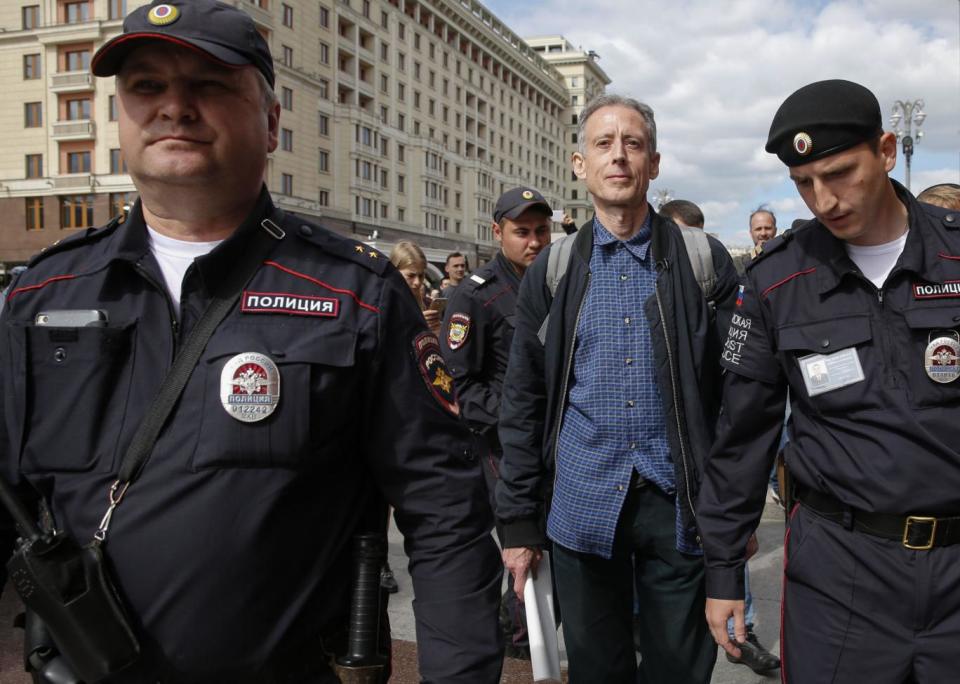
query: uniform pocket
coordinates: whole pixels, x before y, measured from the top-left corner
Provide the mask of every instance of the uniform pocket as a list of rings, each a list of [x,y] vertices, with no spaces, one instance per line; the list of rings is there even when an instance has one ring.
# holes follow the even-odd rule
[[[29,325],[21,327],[26,355],[26,375],[23,387],[25,414],[21,471],[28,473],[59,471],[111,471],[114,467],[117,444],[123,423],[131,382],[134,350],[135,322],[116,327],[55,328]]]
[[[777,327],[777,345],[787,360],[787,370],[791,388],[820,413],[842,412],[854,409],[860,410],[879,405],[879,394],[871,387],[877,380],[871,371],[882,367],[877,356],[879,352],[874,343],[870,316],[865,314],[823,320],[793,323]],[[853,350],[864,373],[864,379],[810,396],[807,388],[825,380],[829,375],[805,378],[801,360],[814,355],[832,355],[846,350]]]
[[[960,324],[960,307],[921,308],[904,311],[904,317],[909,329],[909,341],[902,354],[911,404],[917,408],[955,406],[960,403],[960,378],[945,382],[938,382],[930,375],[948,378],[960,369],[955,347],[950,344],[931,345],[937,338],[946,338],[955,344],[957,340],[957,329]]]
[[[203,403],[198,440],[191,466],[193,470],[212,468],[306,468],[318,465],[335,454],[350,421],[348,407],[355,405],[350,399],[355,378],[355,332],[346,330],[315,331],[308,328],[280,326],[272,329],[246,327],[239,329],[218,331],[195,372],[203,374]],[[277,392],[272,396],[271,382]]]

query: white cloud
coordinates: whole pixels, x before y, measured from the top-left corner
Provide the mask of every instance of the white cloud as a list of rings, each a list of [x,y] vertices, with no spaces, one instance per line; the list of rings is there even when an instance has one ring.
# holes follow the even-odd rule
[[[495,0],[486,4],[519,35],[564,34],[572,43],[600,53],[600,65],[613,80],[609,91],[635,96],[654,107],[658,120],[661,173],[653,188],[670,188],[675,196],[716,208],[716,219],[707,217],[712,229],[725,240],[743,245],[748,212],[762,202],[785,202],[783,213],[809,217],[779,160],[763,151],[771,118],[785,97],[806,83],[827,78],[846,78],[864,84],[876,94],[886,118],[895,100],[924,98],[928,115],[922,129],[926,136],[913,157],[913,189],[923,189],[927,176],[957,175],[960,164],[960,51],[958,44],[960,3],[941,0],[837,0],[832,2],[804,0],[679,0],[669,3],[646,0],[600,0],[591,4],[566,0],[536,0],[524,4]]]

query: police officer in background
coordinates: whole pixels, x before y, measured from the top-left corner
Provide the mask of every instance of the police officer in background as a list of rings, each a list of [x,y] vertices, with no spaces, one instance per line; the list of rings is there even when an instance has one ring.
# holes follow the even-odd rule
[[[122,33],[97,51],[91,66],[96,76],[117,76],[120,147],[140,196],[127,219],[71,237],[36,258],[8,296],[2,322],[5,339],[0,352],[0,466],[7,479],[32,487],[47,503],[57,527],[84,544],[96,533],[119,463],[173,359],[221,283],[259,231],[269,228],[275,243],[211,338],[141,474],[114,512],[104,550],[142,646],[141,659],[110,682],[241,682],[306,684],[338,681],[325,660],[349,612],[352,537],[368,529],[383,530],[389,501],[404,535],[414,586],[421,678],[429,682],[497,682],[503,657],[496,633],[501,569],[471,435],[461,424],[451,378],[406,284],[382,254],[277,210],[263,184],[267,155],[276,148],[279,116],[270,51],[248,14],[216,0],[169,0],[138,8],[125,19]],[[98,325],[41,327],[65,310]]]
[[[444,355],[454,379],[462,414],[471,429],[483,437],[487,447],[483,468],[492,507],[494,491],[502,452],[497,435],[501,393],[514,331],[514,315],[517,294],[524,272],[551,239],[551,208],[542,195],[534,189],[520,187],[510,190],[500,197],[494,208],[492,231],[501,248],[493,259],[454,289],[447,307],[441,334]],[[508,634],[507,656],[522,657],[527,655],[526,627],[522,607],[513,591],[511,582],[506,591],[501,610],[501,624]]]
[[[791,513],[786,544],[782,647],[784,682],[939,682],[955,680],[960,664],[960,369],[960,214],[920,203],[888,175],[896,161],[896,136],[882,130],[879,103],[870,91],[854,82],[830,79],[805,86],[788,97],[774,116],[766,149],[781,159],[815,220],[770,241],[748,267],[723,356],[727,371],[719,434],[706,469],[697,511],[707,566],[707,616],[714,638],[729,654],[740,655],[724,626],[729,615],[736,617],[736,641],[743,641],[743,551],[763,509],[766,483],[783,420],[785,398],[789,389],[793,411],[790,443],[785,449],[800,503]]]

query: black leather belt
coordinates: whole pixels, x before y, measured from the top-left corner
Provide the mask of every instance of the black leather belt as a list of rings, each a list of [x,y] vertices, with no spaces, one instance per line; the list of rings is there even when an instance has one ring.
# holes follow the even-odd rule
[[[871,535],[900,542],[905,548],[915,550],[928,550],[934,547],[947,546],[960,543],[960,517],[938,517],[913,515],[907,516],[867,512],[849,507],[830,495],[803,487],[797,487],[797,498],[813,512],[829,520]]]

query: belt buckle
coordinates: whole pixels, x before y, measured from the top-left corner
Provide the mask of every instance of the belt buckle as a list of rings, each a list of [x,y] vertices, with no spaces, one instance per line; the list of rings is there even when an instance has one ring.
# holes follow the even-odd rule
[[[913,550],[929,550],[933,547],[937,526],[937,518],[933,517],[919,516],[907,516],[902,539],[902,544],[905,548]],[[910,544],[910,533],[912,524],[925,524],[930,525],[930,530],[928,540],[925,544]]]

